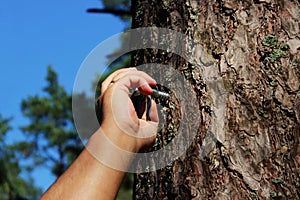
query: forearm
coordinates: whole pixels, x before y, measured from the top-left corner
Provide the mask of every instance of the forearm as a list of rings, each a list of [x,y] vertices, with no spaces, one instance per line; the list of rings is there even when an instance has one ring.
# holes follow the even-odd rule
[[[85,148],[79,156],[63,175],[56,181],[42,197],[41,200],[50,199],[92,199],[114,199],[117,193],[125,173],[111,168],[103,164],[96,158]],[[91,139],[97,139],[96,137]]]

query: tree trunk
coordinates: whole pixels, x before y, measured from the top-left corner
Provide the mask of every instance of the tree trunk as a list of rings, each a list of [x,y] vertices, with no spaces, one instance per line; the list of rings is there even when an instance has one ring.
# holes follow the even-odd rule
[[[209,87],[209,83],[199,72],[199,68],[188,62],[183,58],[164,51],[151,49],[136,51],[133,57],[133,62],[135,66],[145,63],[153,62],[166,64],[172,66],[184,76],[191,84],[198,100],[200,117],[198,130],[189,130],[198,132],[185,156],[179,158],[167,167],[150,173],[137,174],[135,178],[135,186],[134,199],[284,199],[300,199],[300,178],[299,174],[300,156],[299,136],[300,132],[300,94],[299,90],[300,82],[300,35],[299,31],[300,7],[299,1],[287,0],[247,0],[243,1],[231,0],[179,0],[175,1],[163,0],[133,0],[132,4],[133,18],[133,28],[142,27],[162,27],[174,30],[189,36],[203,47],[207,53],[204,58],[213,61],[226,90],[226,109],[223,130],[223,137],[213,132],[216,136],[214,145],[204,157],[199,150],[207,136],[210,124],[214,114]],[[158,143],[154,148],[160,148],[165,140],[170,140],[170,135],[175,135],[174,127],[178,128],[180,113],[176,109],[168,112],[166,128],[158,136]],[[192,110],[183,110],[184,112],[199,113]]]

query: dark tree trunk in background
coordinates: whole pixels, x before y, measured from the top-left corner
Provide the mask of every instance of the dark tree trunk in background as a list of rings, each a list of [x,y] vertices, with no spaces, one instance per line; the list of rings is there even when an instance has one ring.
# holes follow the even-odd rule
[[[202,45],[208,53],[207,57],[213,60],[223,80],[226,92],[225,138],[217,141],[212,150],[203,159],[199,154],[198,146],[202,144],[206,132],[208,128],[206,123],[211,118],[209,95],[206,82],[197,72],[197,68],[188,63],[182,58],[155,50],[137,51],[133,57],[134,65],[152,62],[163,63],[172,66],[186,77],[190,81],[199,100],[200,119],[200,127],[192,145],[183,159],[179,158],[169,166],[155,172],[136,175],[134,199],[285,199],[300,199],[300,177],[299,173],[300,157],[299,135],[300,131],[300,95],[299,91],[300,81],[300,35],[299,31],[300,23],[300,1],[286,0],[247,0],[243,1],[231,0],[179,0],[175,1],[165,0],[132,0],[133,17],[133,28],[142,27],[163,27],[178,31],[191,37]],[[169,113],[173,119],[166,122],[176,124],[179,114],[175,111]],[[166,135],[172,134],[172,130],[166,129],[164,134],[159,135],[160,140],[167,140]]]

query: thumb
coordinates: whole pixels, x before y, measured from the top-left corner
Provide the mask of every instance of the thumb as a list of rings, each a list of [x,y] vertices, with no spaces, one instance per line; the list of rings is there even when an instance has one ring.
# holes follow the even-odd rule
[[[149,117],[152,122],[157,122],[158,124],[159,120],[157,108],[156,102],[153,100],[151,100],[151,106],[149,112]]]

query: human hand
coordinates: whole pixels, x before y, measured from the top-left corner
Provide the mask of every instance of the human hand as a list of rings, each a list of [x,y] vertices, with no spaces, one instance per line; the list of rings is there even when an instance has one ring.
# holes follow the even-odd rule
[[[101,85],[101,94],[99,98],[102,104],[102,109],[103,119],[100,128],[90,137],[86,148],[68,169],[41,198],[44,199],[114,199],[116,195],[125,173],[136,153],[154,143],[158,126],[158,116],[155,102],[152,100],[148,119],[144,118],[140,119],[138,118],[131,100],[129,96],[130,92],[130,88],[138,88],[142,94],[147,95],[153,94],[151,87],[156,85],[155,80],[145,73],[134,68],[119,70],[111,74]]]
[[[145,73],[134,68],[127,68],[125,69],[118,70],[105,79],[101,85],[101,94],[99,99],[102,104],[102,115],[101,132],[117,146],[127,151],[136,152],[153,145],[155,140],[158,126],[158,117],[156,103],[152,100],[149,114],[150,120],[143,118],[139,119],[137,115],[132,102],[129,96],[130,94],[129,88],[139,88],[140,92],[145,95],[152,95],[152,90],[151,86],[156,86],[156,81]]]

